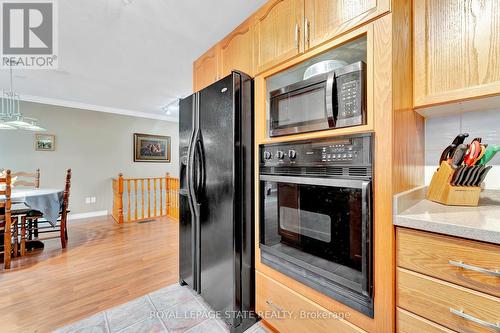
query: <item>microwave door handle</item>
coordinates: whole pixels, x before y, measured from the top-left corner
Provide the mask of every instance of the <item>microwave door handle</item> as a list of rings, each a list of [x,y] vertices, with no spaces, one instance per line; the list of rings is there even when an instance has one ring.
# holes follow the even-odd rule
[[[335,128],[336,115],[337,111],[333,109],[337,107],[337,103],[334,103],[334,98],[337,99],[335,72],[331,71],[328,75],[325,87],[325,98],[326,114],[329,128]]]
[[[363,292],[366,296],[370,296],[371,294],[372,269],[371,263],[372,253],[372,215],[372,185],[371,181],[363,181],[361,189],[362,191],[362,252],[362,273],[363,271],[362,288]]]

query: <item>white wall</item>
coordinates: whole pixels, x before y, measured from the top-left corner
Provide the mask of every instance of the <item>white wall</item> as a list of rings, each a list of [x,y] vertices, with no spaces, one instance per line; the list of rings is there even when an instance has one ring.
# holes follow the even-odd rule
[[[425,155],[426,173],[425,171],[426,184],[429,184],[433,174],[438,166],[440,156],[445,147],[451,144],[456,135],[467,131],[470,135],[465,142],[469,142],[476,137],[482,137],[483,143],[500,145],[500,110],[491,110],[493,111],[467,112],[458,115],[426,119],[425,138]],[[494,167],[489,173],[485,181],[485,187],[488,188],[500,189],[500,153],[497,153],[490,163]]]
[[[56,150],[52,152],[39,152],[34,149],[34,132],[20,130],[14,131],[0,130],[0,167],[13,170],[32,171],[41,168],[41,187],[64,188],[65,169],[72,168],[72,186],[70,200],[71,213],[81,213],[107,210],[111,213],[112,201],[111,179],[123,171],[125,177],[159,177],[168,172],[177,177],[178,173],[178,123],[133,117],[26,102],[21,104],[21,110],[26,116],[38,118],[41,126],[47,128],[47,134],[56,134]],[[171,163],[155,163],[133,162],[133,133],[141,133],[171,136]],[[95,196],[98,201],[94,204],[85,204],[85,197]]]

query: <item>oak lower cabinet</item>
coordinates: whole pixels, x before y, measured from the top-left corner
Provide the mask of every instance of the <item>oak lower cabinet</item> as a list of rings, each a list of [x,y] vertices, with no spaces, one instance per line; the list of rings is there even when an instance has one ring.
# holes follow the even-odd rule
[[[406,333],[429,332],[495,332],[500,330],[500,298],[498,297],[500,289],[500,278],[497,273],[500,268],[500,246],[448,236],[402,228],[398,228],[396,233],[397,247],[397,269],[396,273],[397,289],[397,331]]]
[[[221,77],[224,77],[230,74],[232,70],[239,70],[251,76],[254,74],[253,67],[253,28],[251,20],[247,20],[232,32],[220,42],[220,65]]]
[[[304,0],[272,0],[262,7],[254,16],[254,30],[255,66],[256,72],[260,72],[303,52],[303,38],[301,38],[301,33],[303,28],[304,6]]]
[[[360,333],[365,331],[348,322],[339,316],[331,312],[290,289],[282,284],[272,279],[257,271],[256,274],[256,311],[260,316],[275,328],[281,332],[292,333],[314,332],[315,333]]]
[[[390,11],[390,0],[305,0],[305,20],[304,24],[305,44],[306,49],[314,47],[340,34],[363,24],[374,18]]]
[[[500,46],[500,0],[419,0],[413,2],[414,42],[414,107],[419,108],[457,101],[500,94],[500,68],[499,64]]]
[[[193,90],[196,92],[215,82],[220,78],[219,73],[219,46],[218,44],[206,52],[193,63]]]

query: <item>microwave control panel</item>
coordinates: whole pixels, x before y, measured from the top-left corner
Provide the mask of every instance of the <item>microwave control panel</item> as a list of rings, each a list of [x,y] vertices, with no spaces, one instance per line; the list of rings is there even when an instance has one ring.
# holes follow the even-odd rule
[[[360,63],[359,66],[360,66],[359,70],[344,73],[340,73],[336,77],[337,96],[338,110],[336,122],[336,127],[343,127],[360,125],[365,124],[366,120],[365,93],[365,77],[364,63]]]
[[[372,135],[362,134],[363,135],[346,136],[324,139],[319,139],[263,145],[260,146],[260,165],[263,166],[288,167],[313,166],[346,165],[357,165],[364,166],[371,165]]]

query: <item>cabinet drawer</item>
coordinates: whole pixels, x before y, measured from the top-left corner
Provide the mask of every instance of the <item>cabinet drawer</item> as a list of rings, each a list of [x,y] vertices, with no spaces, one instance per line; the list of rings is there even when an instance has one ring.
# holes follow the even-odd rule
[[[496,297],[481,293],[400,268],[397,268],[397,304],[399,307],[442,325],[450,329],[460,332],[468,333],[473,332],[495,332],[496,330],[486,327],[489,325],[497,325],[500,317],[500,299]]]
[[[500,246],[496,245],[435,234],[408,229],[398,228],[397,233],[397,265],[404,268],[447,281],[472,289],[500,297],[500,277],[494,276],[494,272],[500,269]],[[465,268],[460,267],[461,263],[466,265]]]
[[[406,311],[398,307],[396,312],[397,330],[398,333],[423,333],[421,332],[430,333],[456,333],[448,329],[435,323],[418,316],[412,313]]]
[[[330,312],[281,284],[256,271],[256,309],[259,315],[281,332],[293,333],[294,332],[303,332],[328,333],[332,332],[341,333],[366,332],[341,318],[336,317],[334,313]]]

